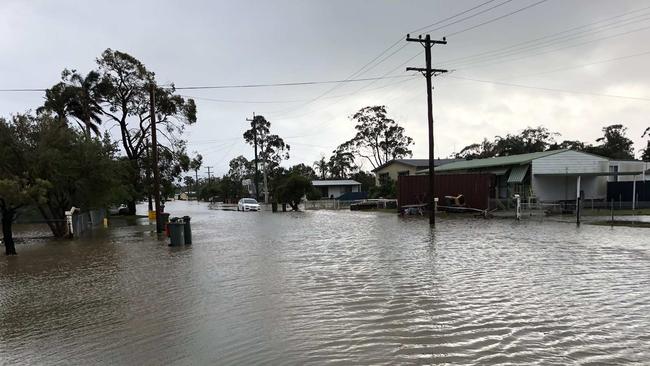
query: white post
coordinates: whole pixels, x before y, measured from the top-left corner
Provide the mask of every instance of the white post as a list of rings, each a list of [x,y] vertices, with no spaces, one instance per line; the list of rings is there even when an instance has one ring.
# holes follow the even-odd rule
[[[636,210],[635,209],[635,205],[636,191],[636,175],[634,175],[633,178],[633,185],[632,202],[632,211]]]
[[[514,197],[516,201],[516,218],[517,220],[521,220],[521,198],[519,194],[515,194]]]
[[[67,223],[69,237],[72,238],[74,234],[74,228],[72,218],[73,214],[80,210],[79,209],[73,206],[69,211],[65,211],[66,221],[66,225]]]

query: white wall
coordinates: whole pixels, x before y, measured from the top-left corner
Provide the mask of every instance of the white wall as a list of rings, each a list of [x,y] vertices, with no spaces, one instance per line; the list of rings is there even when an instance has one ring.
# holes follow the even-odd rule
[[[552,201],[571,200],[575,200],[577,193],[577,178],[574,176],[565,177],[561,176],[533,176],[532,180],[533,190],[538,200],[546,202]],[[607,177],[581,177],[581,189],[584,193],[584,199],[606,199],[607,193]]]
[[[328,193],[327,198],[331,197],[333,194],[334,198],[337,198],[346,192],[346,187],[349,187],[347,186],[328,186]],[[360,185],[356,185],[352,186],[352,192],[359,192],[360,190]]]
[[[640,171],[647,170],[650,165],[649,163],[638,161],[610,161],[608,166],[618,166],[619,173]],[[634,177],[630,175],[622,175],[618,176],[618,180],[617,180],[612,176],[608,178],[608,181],[634,181]],[[642,175],[638,175],[636,178],[637,181],[641,181],[644,177]],[[650,180],[650,176],[646,175],[646,180]]]
[[[566,151],[532,161],[532,186],[534,193],[539,201],[556,201],[568,199],[572,200],[576,198],[576,188],[577,178],[573,176],[564,177],[560,174],[599,173],[607,173],[609,169],[608,159],[589,154],[573,151]],[[583,176],[581,180],[581,189],[584,193],[584,199],[605,199],[607,194],[607,177]],[[545,176],[539,174],[559,174]]]

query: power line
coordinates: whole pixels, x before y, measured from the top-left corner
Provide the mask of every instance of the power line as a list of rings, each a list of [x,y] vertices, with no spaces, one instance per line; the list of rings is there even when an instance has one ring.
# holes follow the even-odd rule
[[[506,86],[540,90],[553,92],[557,92],[573,94],[578,94],[605,97],[624,99],[642,101],[650,102],[650,98],[636,97],[607,94],[594,93],[553,88],[540,87],[518,84],[496,81],[477,79],[449,75],[445,77],[456,79],[499,85]]]
[[[375,67],[394,55],[405,47],[405,45],[401,47],[368,69],[367,67],[391,49],[401,42],[401,37],[374,58],[348,77],[349,78],[360,75]],[[419,31],[455,18],[495,1],[496,0],[488,0],[478,5],[463,11],[424,27],[417,29],[409,33],[414,33]],[[303,105],[286,110],[280,113],[289,113],[304,107],[318,100],[338,88],[341,84],[340,83],[320,94]],[[461,20],[442,26],[435,29],[441,29],[481,14],[497,7],[513,1],[514,0],[507,0],[497,5],[489,8],[470,16],[466,17]],[[396,69],[404,65],[405,63],[397,67]],[[368,85],[372,85],[373,81]],[[407,62],[411,60],[410,58]],[[363,89],[362,87],[359,91]]]
[[[460,67],[469,66],[502,59],[519,54],[546,48],[550,47],[558,43],[568,42],[595,34],[622,27],[632,24],[645,21],[650,20],[649,14],[641,14],[647,18],[632,20],[625,20],[619,21],[594,29],[581,31],[573,34],[569,34],[559,37],[555,37],[557,34],[541,38],[549,38],[548,40],[527,46],[522,47],[518,47],[509,51],[492,53],[494,54],[483,57],[474,57],[460,62]],[[625,32],[623,33],[604,37],[605,39],[629,33]],[[590,40],[576,44],[579,45],[588,43],[592,43],[596,40]],[[630,32],[638,31],[637,29]],[[642,27],[640,30],[646,29]]]
[[[608,36],[598,38],[565,46],[557,48],[535,53],[518,57],[508,59],[508,58],[500,60],[494,60],[497,62],[493,62],[474,64],[470,64],[469,67],[463,67],[457,70],[465,70],[474,68],[485,67],[497,64],[501,64],[504,62],[510,62],[528,58],[539,55],[557,52],[565,49],[577,47],[596,42],[622,36],[641,31],[645,30],[650,29],[650,26],[643,27],[627,31]]]
[[[491,23],[526,10],[543,3],[549,0],[541,0],[537,2],[524,7],[503,15],[484,22],[478,24],[474,26],[461,30],[451,33],[447,34],[446,37],[450,37],[467,31],[472,30],[477,28]]]
[[[337,80],[314,81],[298,82],[279,83],[257,84],[224,85],[206,86],[193,86],[175,87],[168,85],[162,86],[165,88],[173,88],[177,90],[191,90],[214,89],[224,89],[247,88],[277,87],[292,86],[297,86],[340,83],[372,81],[380,79],[384,79],[405,78],[409,76],[405,75],[395,75],[391,76],[385,75],[381,77]],[[48,89],[24,88],[13,88],[11,89],[0,89],[0,92],[43,92]],[[235,103],[239,101],[231,101]]]
[[[190,90],[213,89],[249,88],[272,87],[295,86],[324,84],[333,84],[349,82],[357,82],[370,81],[378,79],[376,76],[371,78],[348,79],[338,80],[315,81],[280,83],[258,84],[229,85],[203,86],[195,86],[175,87],[176,90]],[[404,78],[404,75],[395,75],[393,76],[384,76],[379,78],[385,79],[398,78]]]
[[[567,33],[569,33],[579,29],[590,27],[604,22],[649,9],[650,9],[650,6],[623,13],[591,23],[585,24],[561,31],[533,39],[511,45],[493,50],[490,50],[471,55],[444,60],[440,62],[446,63],[457,62],[461,61],[465,62],[467,59],[471,59],[490,54],[497,53],[531,43],[550,38]]]
[[[496,5],[471,15],[458,20],[451,23],[440,26],[432,29],[427,29],[436,24],[432,25],[423,29],[419,29],[411,33],[416,33],[422,31],[428,32],[432,32],[451,26],[472,18],[482,14],[496,8],[511,2],[514,0],[506,0]]]
[[[645,52],[613,58],[604,60],[596,61],[588,63],[559,68],[554,69],[535,73],[516,75],[512,77],[508,77],[509,80],[534,76],[542,75],[564,71],[574,69],[595,65],[599,64],[612,62],[627,59],[646,55],[650,55],[650,51],[645,51]]]

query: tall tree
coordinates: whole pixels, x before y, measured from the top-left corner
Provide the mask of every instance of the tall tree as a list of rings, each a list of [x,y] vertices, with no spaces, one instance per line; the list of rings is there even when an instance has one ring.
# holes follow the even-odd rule
[[[254,163],[245,158],[245,157],[241,155],[229,161],[229,169],[228,176],[235,181],[241,183],[243,179],[251,178],[254,174]]]
[[[314,165],[315,170],[318,172],[319,178],[323,180],[327,178],[328,172],[328,166],[327,161],[323,155],[319,160],[315,161],[313,165]]]
[[[103,113],[118,125],[120,129],[122,147],[135,172],[131,182],[141,196],[143,191],[141,173],[143,157],[145,156],[147,146],[146,141],[151,134],[150,93],[152,86],[155,90],[156,122],[158,133],[163,137],[158,139],[160,147],[165,146],[173,148],[183,130],[185,125],[196,122],[196,106],[193,99],[187,99],[175,94],[175,86],[163,87],[157,86],[153,72],[149,71],[141,62],[129,54],[107,48],[97,60],[102,79],[103,103]],[[129,199],[129,210],[134,214],[137,196]]]
[[[265,200],[268,204],[269,196],[269,172],[273,171],[279,165],[281,161],[289,158],[289,154],[290,146],[284,142],[282,138],[277,135],[270,133],[270,129],[271,123],[262,116],[258,114],[251,122],[251,128],[244,132],[243,136],[245,141],[251,145],[257,147],[259,160],[257,164],[261,163],[264,183]]]
[[[529,153],[545,151],[557,145],[554,138],[560,134],[548,130],[547,128],[540,126],[535,128],[528,127],[517,134],[508,134],[505,136],[496,136],[492,141],[485,139],[480,143],[471,144],[463,148],[459,153],[455,154],[455,158],[472,159],[478,159],[499,156],[505,156]]]
[[[36,110],[41,113],[46,112],[54,113],[62,123],[67,123],[69,117],[73,117],[79,126],[88,137],[93,133],[97,136],[100,136],[99,126],[102,121],[103,110],[100,105],[106,84],[102,82],[100,74],[96,71],[91,71],[85,76],[79,73],[75,70],[64,69],[61,75],[61,81],[46,91],[45,100],[44,105]]]
[[[46,191],[49,187],[49,183],[40,179],[31,177],[28,173],[28,168],[32,161],[31,152],[33,152],[35,131],[29,116],[18,115],[13,117],[10,121],[0,118],[0,161],[0,216],[2,227],[3,241],[6,255],[17,255],[13,235],[12,225],[22,207],[31,204],[44,204]]]
[[[627,128],[620,124],[614,124],[605,127],[602,129],[604,136],[597,139],[596,142],[600,143],[600,145],[592,146],[586,148],[586,151],[598,155],[612,159],[634,159],[633,141],[626,137]]]
[[[650,127],[648,127],[644,132],[641,137],[643,138],[647,136],[648,136],[649,140],[648,140],[646,148],[642,150],[642,154],[641,159],[644,161],[650,161]]]
[[[299,163],[289,168],[289,174],[292,174],[301,176],[306,178],[310,180],[313,180],[317,178],[317,176],[315,170],[311,167],[303,163]]]
[[[195,154],[197,155],[193,158],[192,158],[189,164],[189,168],[195,172],[195,181],[197,186],[195,188],[195,192],[199,193],[198,192],[198,172],[201,167],[203,162],[203,158],[201,154]]]
[[[412,151],[408,148],[413,142],[412,138],[406,136],[404,128],[400,126],[392,119],[388,118],[385,106],[369,106],[361,109],[350,118],[355,121],[356,134],[352,139],[341,145],[342,149],[362,158],[368,161],[375,168],[383,164],[392,159],[397,159],[412,156]]]
[[[354,161],[354,156],[352,152],[345,150],[348,145],[343,145],[339,146],[336,150],[334,150],[327,164],[327,168],[332,178],[341,179],[346,179],[356,168]]]

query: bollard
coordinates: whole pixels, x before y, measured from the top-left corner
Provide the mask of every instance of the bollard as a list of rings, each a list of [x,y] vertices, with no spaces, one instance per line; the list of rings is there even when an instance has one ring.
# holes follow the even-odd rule
[[[167,225],[170,233],[170,246],[179,246],[183,245],[184,241],[184,229],[185,225],[181,219],[177,218],[172,218]]]
[[[192,243],[192,236],[190,223],[191,217],[187,216],[183,216],[184,228],[184,244],[187,245],[191,245]]]

